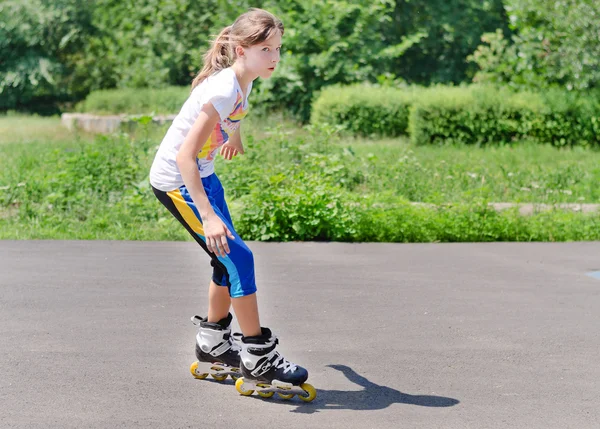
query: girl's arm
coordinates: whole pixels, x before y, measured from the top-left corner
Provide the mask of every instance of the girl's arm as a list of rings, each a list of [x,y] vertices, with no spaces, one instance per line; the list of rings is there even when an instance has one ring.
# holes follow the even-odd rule
[[[229,138],[229,142],[228,142],[235,150],[241,154],[245,153],[244,152],[243,144],[241,138],[241,122],[239,127],[233,135]]]
[[[243,145],[241,139],[241,123],[240,127],[230,136],[228,142],[221,146],[220,153],[225,159],[230,160],[239,153],[243,155],[244,151]]]
[[[203,226],[208,250],[220,256],[225,256],[229,251],[226,237],[235,238],[222,221],[216,214],[209,201],[201,181],[196,159],[198,154],[210,136],[219,119],[219,114],[211,103],[205,103],[202,108],[197,119],[190,130],[176,156],[176,161],[185,184],[200,214]]]

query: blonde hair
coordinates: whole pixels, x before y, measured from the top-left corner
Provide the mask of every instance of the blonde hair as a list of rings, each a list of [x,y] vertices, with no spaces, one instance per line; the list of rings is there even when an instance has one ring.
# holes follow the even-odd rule
[[[239,16],[232,25],[225,27],[213,41],[211,47],[203,56],[204,64],[203,68],[194,79],[192,83],[192,90],[209,76],[232,65],[236,59],[235,46],[249,47],[263,42],[269,38],[278,31],[283,35],[284,31],[284,27],[282,21],[274,15],[267,11],[256,8],[252,8],[247,12]]]

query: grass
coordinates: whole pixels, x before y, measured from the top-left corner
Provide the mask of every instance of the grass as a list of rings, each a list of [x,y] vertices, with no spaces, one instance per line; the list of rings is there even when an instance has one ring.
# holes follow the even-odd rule
[[[578,203],[595,203],[600,201],[600,151],[578,147],[558,149],[549,145],[523,142],[509,146],[468,147],[462,146],[416,146],[405,139],[390,139],[377,141],[356,141],[344,140],[340,143],[352,149],[356,156],[362,160],[361,169],[366,172],[364,183],[358,191],[367,193],[387,191],[412,201],[440,203],[468,201],[474,198],[483,198],[493,202]]]
[[[418,241],[577,240],[600,239],[600,216],[555,211],[524,218],[513,212],[499,214],[486,208],[485,202],[600,202],[597,183],[600,178],[600,152],[583,148],[564,149],[524,142],[510,146],[467,147],[463,146],[415,146],[406,139],[357,139],[339,134],[331,127],[301,129],[276,115],[267,119],[251,118],[243,125],[247,154],[228,162],[218,159],[217,170],[225,186],[238,230],[249,239],[331,239],[349,241]],[[70,132],[62,127],[58,118],[12,116],[0,117],[0,127],[17,127],[10,137],[2,134],[0,153],[4,166],[0,172],[0,239],[88,239],[177,240],[188,239],[186,233],[154,198],[147,182],[148,168],[167,127],[138,128],[133,133],[94,137]],[[441,204],[440,208],[410,206],[410,201]]]
[[[292,123],[272,121],[267,126],[259,121],[251,122],[249,134],[254,145],[260,146],[263,139],[273,139],[269,153],[265,154],[265,165],[281,162],[292,162],[295,155],[290,149],[290,142],[299,140],[306,144],[317,142],[317,150],[325,154],[345,153],[344,161],[354,172],[353,182],[342,184],[351,192],[363,194],[383,194],[402,198],[411,201],[437,204],[467,202],[477,199],[485,199],[491,202],[566,203],[600,203],[600,149],[577,147],[558,148],[533,142],[521,142],[510,145],[489,145],[481,147],[457,145],[438,146],[428,145],[415,145],[406,137],[379,139],[356,138],[341,134],[329,128],[312,130],[300,129]]]

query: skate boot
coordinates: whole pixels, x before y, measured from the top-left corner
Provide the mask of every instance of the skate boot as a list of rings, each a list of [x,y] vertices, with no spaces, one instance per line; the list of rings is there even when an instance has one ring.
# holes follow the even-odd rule
[[[229,312],[227,317],[222,319],[216,323],[207,322],[207,318],[202,318],[198,316],[192,317],[192,322],[199,326],[196,341],[195,353],[198,360],[191,365],[190,370],[194,377],[200,379],[204,379],[210,374],[216,381],[224,381],[229,374],[236,381],[240,376],[239,370],[240,362],[240,352],[241,348],[238,341],[233,340],[230,327],[232,316]],[[233,334],[233,335],[241,338],[241,334]]]
[[[262,328],[262,335],[252,337],[241,337],[241,358],[240,369],[242,377],[236,381],[236,388],[239,393],[245,396],[250,396],[255,390],[261,397],[270,398],[276,393],[283,399],[291,399],[296,393],[302,401],[309,402],[316,398],[317,392],[313,386],[305,382],[309,376],[307,370],[286,360],[276,349],[278,340],[268,328]]]

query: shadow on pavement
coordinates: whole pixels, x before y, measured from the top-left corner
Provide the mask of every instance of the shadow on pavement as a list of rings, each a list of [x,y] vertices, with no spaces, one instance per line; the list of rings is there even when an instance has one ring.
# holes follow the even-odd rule
[[[279,400],[275,397],[271,399],[264,399],[257,396],[252,396],[258,399],[278,402],[287,405],[298,405],[291,412],[310,414],[323,410],[332,410],[339,409],[360,411],[365,410],[379,410],[384,409],[395,403],[428,407],[449,407],[460,403],[457,399],[439,396],[407,394],[389,387],[373,383],[346,365],[327,365],[341,372],[352,382],[365,389],[357,391],[349,391],[317,389],[318,396],[313,402],[297,404],[298,398],[293,398],[293,402]]]

